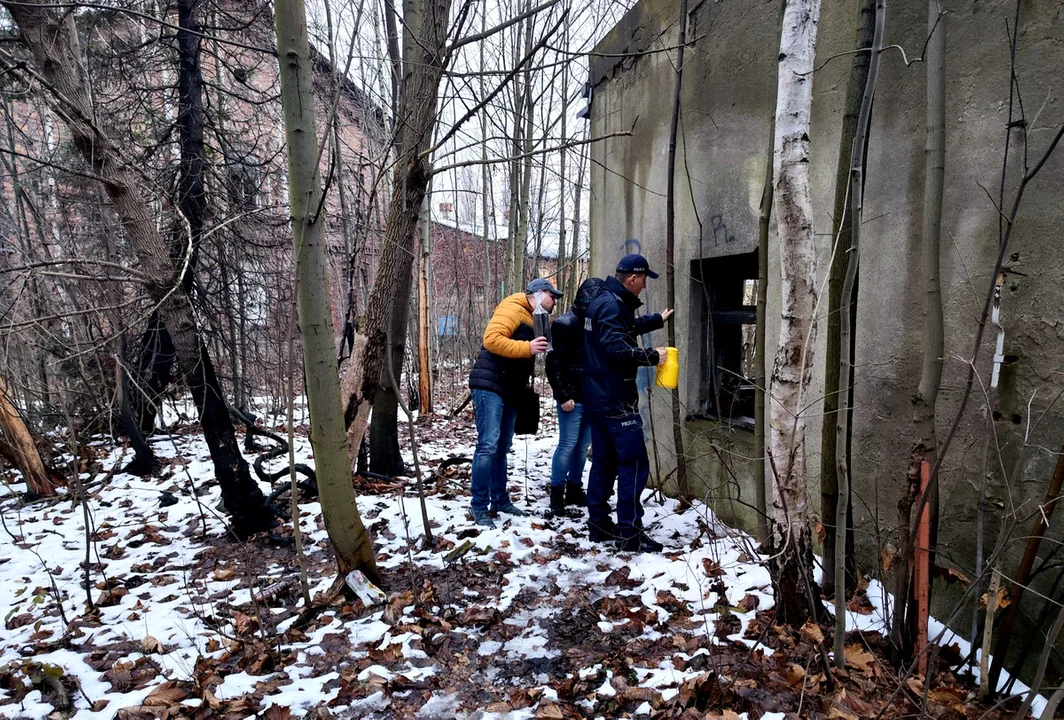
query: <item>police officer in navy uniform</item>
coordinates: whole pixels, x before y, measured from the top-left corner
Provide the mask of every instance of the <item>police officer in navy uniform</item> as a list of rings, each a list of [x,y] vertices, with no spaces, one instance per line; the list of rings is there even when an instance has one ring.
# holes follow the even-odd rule
[[[587,491],[590,539],[596,542],[615,541],[619,550],[638,552],[660,552],[664,547],[645,533],[642,524],[643,511],[640,499],[649,475],[649,463],[638,406],[637,373],[640,367],[663,365],[666,358],[666,348],[644,349],[636,340],[637,336],[663,327],[674,310],[636,317],[635,312],[642,304],[638,296],[646,286],[647,280],[659,278],[642,255],[630,254],[619,260],[614,277],[606,278],[603,288],[585,312],[585,351],[583,385],[583,400],[590,420],[592,437],[592,462]],[[617,523],[612,522],[609,501],[615,482],[617,486]]]

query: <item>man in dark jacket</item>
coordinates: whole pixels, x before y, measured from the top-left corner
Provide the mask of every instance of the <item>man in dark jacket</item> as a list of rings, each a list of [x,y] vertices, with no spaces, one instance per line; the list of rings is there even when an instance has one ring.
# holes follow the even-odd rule
[[[582,401],[582,391],[584,359],[584,318],[587,307],[600,291],[604,282],[597,278],[587,278],[579,288],[571,310],[557,318],[552,325],[552,347],[546,358],[546,372],[558,409],[559,442],[553,457],[550,487],[550,509],[556,515],[566,515],[566,506],[585,507],[587,502],[582,480],[588,447],[591,443],[591,430]]]
[[[469,380],[478,436],[473,458],[471,488],[471,511],[476,524],[495,528],[490,512],[518,515],[526,514],[511,502],[507,490],[507,456],[515,429],[518,394],[527,386],[534,367],[534,356],[547,350],[547,338],[534,336],[533,311],[537,304],[549,313],[553,308],[555,299],[562,295],[548,279],[536,278],[530,282],[524,291],[508,296],[496,307],[484,333],[482,346],[472,369]]]
[[[589,535],[594,542],[615,540],[620,550],[659,552],[663,546],[646,535],[642,526],[643,511],[640,500],[649,475],[649,463],[638,406],[637,374],[639,367],[662,365],[666,358],[665,348],[643,349],[636,340],[637,336],[663,327],[673,310],[635,318],[635,312],[642,304],[638,297],[649,278],[658,278],[643,256],[634,254],[623,257],[617,266],[615,276],[607,278],[602,291],[588,307],[585,319],[585,353],[583,381],[583,399],[591,423],[593,456],[588,485]],[[616,480],[618,493],[616,526],[611,520],[609,501]]]

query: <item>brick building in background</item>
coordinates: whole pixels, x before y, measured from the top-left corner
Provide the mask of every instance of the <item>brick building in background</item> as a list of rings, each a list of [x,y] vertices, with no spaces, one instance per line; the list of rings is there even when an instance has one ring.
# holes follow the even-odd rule
[[[276,58],[267,52],[275,44],[272,13],[268,2],[235,3],[225,0],[212,6],[201,20],[220,40],[204,39],[201,46],[208,213],[206,235],[196,260],[194,296],[216,366],[227,387],[283,396],[284,346],[290,332],[293,270],[291,233],[288,218],[287,170]],[[0,266],[18,267],[49,259],[106,256],[120,263],[134,264],[128,242],[100,187],[69,140],[65,125],[51,114],[39,89],[13,86],[4,87],[5,121],[12,137],[0,180]],[[318,133],[325,143],[319,172],[328,185],[324,214],[329,254],[334,329],[339,339],[346,321],[362,311],[377,268],[390,189],[390,123],[383,106],[347,77],[341,79],[324,54],[312,53]],[[160,23],[108,9],[78,13],[100,124],[143,175],[145,193],[177,255],[184,253],[184,228],[175,209],[180,151],[178,144],[178,55],[173,36],[159,37]],[[436,348],[477,346],[488,314],[498,300],[506,259],[506,227],[492,228],[488,238],[451,220],[445,202],[431,228],[432,257],[429,266],[430,323]],[[142,331],[151,307],[135,283],[114,284],[114,302],[101,301],[100,286],[54,278],[33,277],[39,296],[0,289],[0,298],[16,322],[51,315],[49,296],[63,299],[57,306],[123,306],[117,310],[83,315],[49,327],[54,354],[69,354],[124,325],[135,339]],[[554,257],[527,258],[526,267],[549,277],[557,270]],[[327,132],[326,123],[335,112],[337,133]],[[160,19],[176,27],[176,9]],[[29,373],[30,357],[15,359]],[[409,346],[413,356],[417,333],[409,334]]]
[[[223,1],[210,5],[199,22],[219,38],[202,40],[200,60],[203,83],[205,178],[208,207],[205,236],[196,259],[193,297],[219,373],[226,381],[250,390],[278,390],[284,362],[281,349],[290,332],[293,273],[286,162],[271,3],[259,1],[243,3]],[[0,263],[10,268],[81,257],[104,259],[135,268],[135,261],[122,228],[102,190],[71,143],[65,124],[47,109],[45,92],[9,76],[4,85],[5,150],[0,181]],[[157,214],[159,226],[179,260],[187,247],[186,230],[176,209],[179,150],[178,54],[172,27],[179,23],[174,7],[155,21],[112,10],[86,10],[76,15],[98,122],[141,176],[144,195]],[[312,57],[319,136],[326,139],[320,170],[330,185],[325,211],[333,262],[334,320],[341,329],[349,279],[357,284],[373,276],[372,253],[357,250],[378,245],[389,183],[377,181],[388,160],[389,132],[383,109],[349,79],[340,80],[323,54]],[[53,355],[64,356],[111,334],[116,327],[128,327],[130,339],[142,333],[151,305],[135,283],[96,284],[15,272],[0,290],[0,300],[13,325],[74,307],[107,309],[54,322],[35,338]],[[335,106],[337,135],[324,132]]]

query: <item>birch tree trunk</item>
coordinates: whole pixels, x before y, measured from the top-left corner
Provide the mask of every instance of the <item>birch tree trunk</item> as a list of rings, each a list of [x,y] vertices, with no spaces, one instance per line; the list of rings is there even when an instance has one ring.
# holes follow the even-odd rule
[[[22,41],[33,57],[33,71],[47,86],[55,112],[68,126],[73,143],[101,181],[116,214],[120,218],[146,280],[147,295],[158,305],[158,316],[169,333],[179,363],[189,385],[201,419],[225,505],[233,518],[232,529],[241,538],[271,527],[273,519],[264,502],[264,496],[250,476],[248,467],[239,450],[214,368],[200,336],[190,299],[180,284],[190,269],[191,247],[178,268],[171,259],[169,249],[156,225],[149,205],[141,190],[143,179],[112,140],[97,124],[82,66],[76,30],[71,13],[59,17],[43,5],[31,5],[3,0],[0,4],[7,8],[19,29]]]
[[[319,156],[314,113],[314,100],[304,0],[275,0],[275,18],[282,101],[287,144],[289,203],[293,230],[298,314],[304,354],[305,381],[312,429],[311,439],[324,522],[342,575],[359,568],[372,582],[380,582],[372,544],[358,513],[345,446],[345,431],[330,304],[327,248],[325,243],[322,192],[318,168]]]
[[[820,0],[789,0],[785,8],[781,34],[775,126],[774,172],[775,180],[774,202],[778,225],[781,280],[781,312],[780,331],[769,391],[769,433],[767,455],[773,477],[773,538],[775,553],[773,578],[776,600],[782,621],[796,626],[821,613],[817,588],[812,577],[812,547],[808,501],[805,435],[805,390],[810,382],[815,328],[814,308],[816,299],[813,218],[809,173],[810,122],[816,34],[820,11]]]

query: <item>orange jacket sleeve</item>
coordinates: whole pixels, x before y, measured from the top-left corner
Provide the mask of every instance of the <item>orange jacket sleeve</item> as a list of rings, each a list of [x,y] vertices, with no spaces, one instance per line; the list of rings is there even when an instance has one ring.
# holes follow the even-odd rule
[[[515,300],[515,296],[510,296],[501,303],[495,311],[484,332],[483,341],[484,347],[489,351],[499,356],[516,359],[524,359],[532,356],[530,342],[513,340],[512,336],[528,313],[522,313],[520,304]],[[524,296],[520,294],[519,303],[525,303]]]

